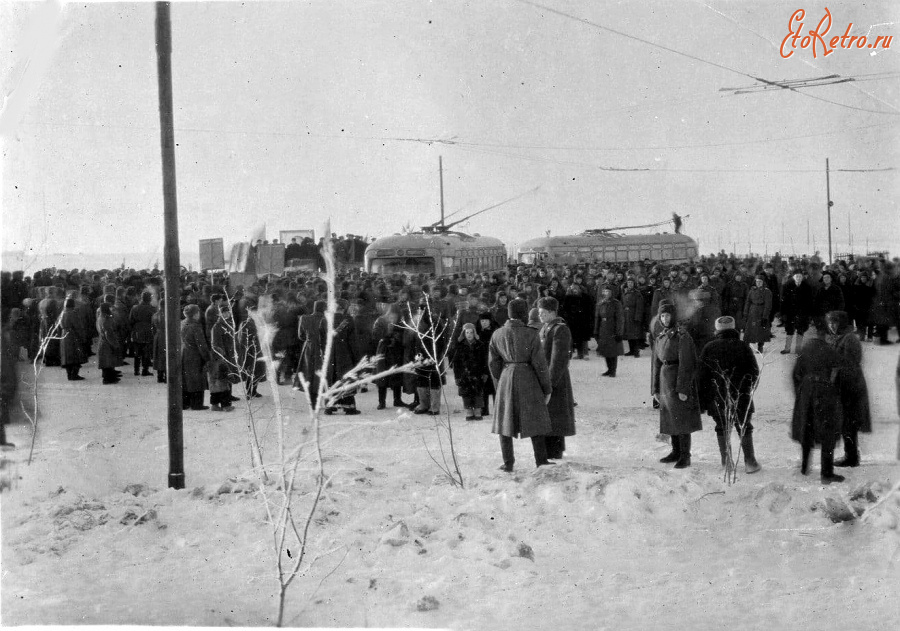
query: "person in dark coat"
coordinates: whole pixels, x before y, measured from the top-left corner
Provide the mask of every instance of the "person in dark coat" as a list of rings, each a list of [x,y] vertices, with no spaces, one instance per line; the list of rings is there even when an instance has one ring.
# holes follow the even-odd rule
[[[121,352],[119,347],[120,341],[116,331],[112,313],[112,306],[105,302],[100,304],[96,323],[99,338],[97,358],[98,367],[101,371],[103,384],[113,384],[119,382],[121,373],[117,369]]]
[[[848,313],[852,323],[855,323],[857,334],[861,340],[866,339],[869,326],[870,313],[874,301],[875,293],[874,285],[867,271],[863,270],[859,274],[857,278],[850,288],[850,299],[848,307]]]
[[[721,314],[719,306],[718,294],[708,283],[708,276],[704,273],[701,277],[701,285],[689,292],[692,311],[685,324],[687,330],[693,340],[698,353],[702,352],[703,347],[715,336],[715,322]]]
[[[826,314],[831,311],[845,311],[844,295],[840,288],[834,281],[835,276],[833,272],[826,270],[822,272],[821,284],[815,295],[814,301],[813,320],[815,325],[822,334],[827,334],[827,326],[825,320]]]
[[[134,376],[152,376],[150,369],[152,362],[152,349],[153,339],[152,322],[155,311],[151,304],[152,296],[150,292],[146,291],[141,294],[141,302],[132,307],[129,318],[132,346],[134,350]]]
[[[87,359],[84,353],[84,340],[87,336],[87,331],[83,330],[81,316],[75,311],[75,298],[66,298],[64,304],[64,310],[61,317],[60,328],[60,365],[66,369],[68,380],[72,381],[85,380],[79,375],[80,367]]]
[[[325,374],[326,381],[329,386],[342,379],[345,374],[354,368],[358,359],[355,354],[352,342],[353,338],[354,322],[352,317],[346,313],[349,304],[346,299],[338,299],[333,322],[332,353]],[[347,394],[325,408],[325,414],[332,414],[340,407],[346,415],[355,415],[361,413],[356,407],[355,394]],[[327,340],[328,330],[327,320],[323,318],[320,324],[320,336],[322,340]]]
[[[8,319],[2,324],[2,340],[0,340],[0,376],[0,448],[11,449],[16,446],[12,443],[8,442],[5,427],[11,420],[11,410],[17,394],[19,382],[18,365],[18,347],[14,347],[11,323]]]
[[[60,301],[62,297],[62,291],[55,287],[49,287],[45,298],[39,302],[38,307],[40,318],[40,343],[44,345],[43,360],[44,365],[49,367],[60,366],[60,348],[59,331],[56,327],[62,311],[62,305]]]
[[[491,309],[492,316],[497,326],[502,327],[508,318],[508,296],[506,292],[501,291],[496,294],[494,306]]]
[[[552,298],[546,297],[538,301],[539,315],[543,324],[539,334],[541,343],[548,366],[552,391],[547,407],[550,418],[551,428],[545,438],[547,457],[551,459],[561,459],[566,448],[565,437],[575,435],[574,398],[569,371],[570,350],[572,337],[566,322],[558,316],[559,302]]]
[[[765,343],[771,340],[772,293],[765,285],[764,275],[759,274],[755,279],[755,286],[749,291],[744,310],[744,314],[746,326],[744,334],[744,341],[756,345],[758,351],[762,353]]]
[[[831,334],[830,344],[844,360],[842,375],[841,401],[842,407],[842,429],[841,434],[844,446],[844,457],[833,464],[838,467],[855,467],[860,465],[860,456],[858,438],[859,432],[871,433],[872,425],[867,384],[862,368],[862,345],[854,332],[847,313],[840,311],[833,311],[826,314],[826,323]]]
[[[445,317],[445,311],[433,300],[427,300],[423,297],[419,305],[417,332],[414,340],[416,361],[426,361],[430,360],[434,363],[416,368],[416,389],[419,402],[413,413],[422,414],[439,415],[442,392],[442,386],[446,384],[446,376],[444,370],[444,363],[447,353],[449,324]]]
[[[659,305],[663,300],[667,300],[673,304],[675,292],[672,288],[672,280],[668,277],[664,277],[661,282],[661,286],[654,291],[651,306],[651,319],[656,317],[659,312]],[[654,345],[654,337],[650,334],[650,345]],[[743,301],[740,308],[743,309]],[[650,328],[648,323],[648,330]]]
[[[487,311],[480,314],[478,323],[476,325],[476,331],[482,343],[482,350],[483,354],[481,360],[486,368],[488,365],[488,350],[491,338],[494,332],[500,328],[494,320],[491,313]],[[494,395],[496,402],[496,394],[493,382],[488,371],[488,379],[484,382],[483,393],[483,402],[481,410],[481,417],[490,415],[489,398]]]
[[[640,357],[640,345],[643,334],[644,300],[633,279],[629,278],[625,283],[620,299],[623,309],[623,338],[628,341],[629,348],[628,355],[635,357]]]
[[[206,366],[211,359],[209,348],[200,318],[200,308],[193,303],[185,307],[183,311],[185,318],[182,323],[181,333],[182,343],[182,365],[183,409],[200,410],[208,410],[208,406],[203,405],[204,391],[208,389]]]
[[[706,345],[700,353],[697,383],[701,411],[706,411],[714,420],[722,464],[729,472],[734,466],[731,458],[730,435],[733,426],[737,431],[745,458],[745,469],[748,474],[757,473],[761,468],[756,460],[752,436],[753,428],[751,420],[754,409],[752,398],[760,373],[754,354],[748,343],[741,340],[733,318],[728,315],[717,319],[715,325],[716,331],[715,338]]]
[[[677,325],[675,319],[675,308],[671,305],[660,305],[659,320],[664,329],[658,336],[655,347],[652,391],[660,403],[660,433],[671,435],[672,451],[659,461],[664,463],[675,462],[675,467],[680,469],[691,466],[691,434],[702,429],[696,385],[697,358],[694,344],[687,331]]]
[[[210,360],[207,366],[207,372],[210,394],[210,409],[214,412],[224,411],[229,412],[234,410],[232,403],[232,378],[239,379],[239,373],[234,355],[235,346],[232,330],[230,308],[226,300],[218,303],[213,303],[218,312],[214,317],[208,317],[206,321],[213,321],[209,334]]]
[[[164,301],[161,295],[158,307],[151,322],[153,339],[152,348],[152,366],[156,373],[157,383],[166,383],[167,379],[166,334],[165,327],[166,327],[165,306]]]
[[[479,413],[483,403],[483,387],[485,382],[489,377],[487,365],[483,361],[484,353],[482,343],[478,337],[475,324],[467,323],[462,326],[460,335],[456,345],[452,363],[455,382],[467,413],[465,421],[477,421],[483,418]]]
[[[513,438],[531,438],[536,466],[554,464],[548,461],[544,436],[552,430],[547,405],[552,393],[549,371],[537,331],[526,326],[528,306],[524,300],[517,299],[510,302],[508,310],[509,318],[505,325],[492,336],[489,348],[489,369],[495,384],[497,395],[492,432],[500,435],[501,452],[503,459],[502,471],[512,472],[514,464]]]
[[[583,290],[581,285],[573,284],[567,290],[561,302],[560,309],[560,317],[564,318],[572,337],[572,348],[577,354],[578,359],[589,359],[587,344],[593,333],[594,302]]]
[[[313,313],[309,315],[301,315],[298,321],[298,337],[301,347],[299,363],[297,373],[303,377],[307,384],[308,392],[311,405],[315,407],[319,390],[319,372],[322,368],[325,348],[325,339],[322,333],[327,305],[325,301],[316,301],[313,306]],[[294,389],[298,390],[302,387],[299,377],[295,376],[294,381]]]
[[[805,344],[797,359],[792,375],[795,394],[795,402],[792,419],[791,438],[800,443],[802,453],[801,472],[804,476],[808,473],[810,454],[815,445],[821,445],[821,481],[825,484],[844,481],[844,477],[833,473],[833,456],[836,436],[842,432],[843,410],[841,398],[841,371],[845,361],[822,337],[817,328],[815,332]]]
[[[602,286],[601,291],[601,297],[596,306],[594,330],[594,336],[597,342],[597,354],[605,358],[607,369],[601,376],[612,377],[616,376],[618,356],[624,355],[623,339],[624,329],[624,310],[621,303],[613,297],[612,289],[608,286]]]
[[[385,314],[376,319],[373,325],[372,336],[376,343],[376,355],[380,357],[377,367],[378,373],[404,364],[403,344],[403,329],[400,323],[401,310],[398,304],[390,304]],[[407,407],[407,403],[402,400],[403,373],[397,373],[380,379],[376,383],[378,395],[378,410],[386,409],[387,390],[392,390],[394,407]]]
[[[897,321],[900,302],[900,279],[895,274],[893,263],[886,262],[874,281],[875,294],[870,314],[870,321],[874,325],[879,345],[886,345],[892,343],[889,338],[889,330]]]
[[[809,326],[813,306],[813,290],[800,271],[795,271],[792,276],[783,283],[782,288],[781,311],[782,320],[786,333],[786,342],[781,354],[790,354],[795,333],[797,338],[794,352],[799,353],[802,343],[802,338]]]
[[[732,281],[726,284],[723,293],[723,314],[732,317],[735,321],[735,330],[739,333],[743,331],[745,326],[744,319],[744,308],[749,290],[748,284],[744,281],[743,275],[739,271],[734,274]]]

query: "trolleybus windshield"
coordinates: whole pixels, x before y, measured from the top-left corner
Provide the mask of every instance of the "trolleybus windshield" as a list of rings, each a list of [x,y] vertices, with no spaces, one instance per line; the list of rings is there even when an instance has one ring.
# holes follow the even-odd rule
[[[418,274],[430,274],[435,273],[435,263],[433,257],[394,257],[390,258],[374,258],[370,260],[369,269],[370,273],[387,274],[391,274],[397,272],[406,272]]]

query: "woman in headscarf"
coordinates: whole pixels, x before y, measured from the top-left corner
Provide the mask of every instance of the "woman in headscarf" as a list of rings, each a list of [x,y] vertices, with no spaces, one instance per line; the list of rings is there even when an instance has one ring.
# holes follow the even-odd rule
[[[482,416],[479,412],[483,403],[483,387],[488,375],[487,365],[484,361],[484,350],[483,345],[478,336],[475,324],[467,323],[462,326],[453,357],[453,371],[459,395],[462,399],[467,415],[465,420],[470,421],[482,420]]]

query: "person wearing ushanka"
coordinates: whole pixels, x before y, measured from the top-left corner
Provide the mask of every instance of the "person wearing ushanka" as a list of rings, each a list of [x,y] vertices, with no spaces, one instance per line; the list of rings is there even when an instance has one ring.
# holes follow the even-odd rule
[[[565,450],[565,436],[575,436],[574,399],[569,372],[569,365],[572,343],[572,335],[566,322],[558,316],[559,302],[553,297],[543,297],[537,302],[540,319],[543,323],[539,335],[549,370],[552,393],[547,406],[551,424],[551,429],[545,439],[548,458],[555,459],[562,458]]]
[[[745,458],[745,469],[748,474],[757,473],[761,468],[756,460],[752,436],[753,429],[751,418],[754,411],[752,395],[759,376],[759,369],[752,349],[748,343],[741,340],[733,316],[722,316],[715,321],[715,337],[701,350],[697,382],[701,411],[705,411],[714,419],[722,465],[729,472],[734,468],[730,443],[731,427],[736,428]]]
[[[691,465],[691,433],[702,429],[698,400],[695,383],[697,359],[694,343],[687,331],[675,323],[675,306],[663,303],[659,309],[659,322],[664,328],[657,338],[655,346],[652,391],[660,403],[660,433],[671,435],[672,451],[659,461],[664,463],[675,462],[675,468],[685,468]]]
[[[844,447],[844,457],[833,464],[837,467],[857,467],[860,463],[858,432],[871,433],[872,425],[867,384],[862,368],[862,345],[854,331],[847,313],[843,311],[832,311],[826,314],[826,323],[831,334],[829,338],[830,344],[845,361],[842,374],[841,400],[843,417],[841,434]]]
[[[528,306],[526,300],[516,299],[509,303],[508,312],[509,318],[502,328],[494,332],[489,345],[489,368],[496,387],[496,401],[492,433],[499,434],[503,461],[500,469],[512,473],[514,461],[513,437],[531,438],[537,467],[554,463],[548,461],[544,436],[552,429],[547,407],[552,391],[549,369],[541,346],[538,331],[527,326]]]

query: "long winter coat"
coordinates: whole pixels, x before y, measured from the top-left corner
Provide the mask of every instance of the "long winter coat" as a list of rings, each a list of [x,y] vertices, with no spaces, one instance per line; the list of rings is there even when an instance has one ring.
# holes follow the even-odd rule
[[[624,333],[624,310],[620,301],[612,298],[598,302],[596,308],[594,333],[597,343],[597,352],[604,357],[615,357],[624,355],[624,347],[622,341]]]
[[[152,322],[153,342],[153,351],[152,355],[153,369],[159,372],[167,370],[166,348],[165,313],[165,305],[161,300],[159,308],[153,316]]]
[[[841,379],[841,370],[845,360],[821,338],[815,337],[804,344],[803,352],[799,355],[793,371],[793,381],[795,393],[795,402],[792,419],[791,434],[792,439],[801,443],[818,444],[822,442],[822,437],[839,433],[842,428]]]
[[[345,313],[336,313],[334,317],[334,334],[332,342],[332,351],[330,361],[326,373],[327,384],[332,384],[339,380],[356,365],[357,359],[353,346],[354,319]],[[322,339],[327,339],[327,322],[324,318],[320,324],[320,334]]]
[[[636,287],[631,289],[627,288],[623,289],[620,301],[622,304],[624,325],[622,337],[629,340],[641,339],[644,334],[643,328],[644,302],[643,295]]]
[[[867,433],[872,432],[872,424],[867,383],[862,368],[862,344],[845,317],[840,323],[837,334],[831,338],[831,345],[844,360],[843,369],[841,375],[841,397],[843,412],[843,421],[845,428]]]
[[[129,316],[129,320],[131,331],[131,340],[136,343],[143,344],[148,344],[153,342],[152,320],[156,310],[149,303],[141,303],[132,307]]]
[[[210,360],[207,366],[207,374],[210,393],[227,392],[231,387],[230,374],[239,375],[235,365],[233,336],[220,316],[213,325],[210,331]]]
[[[322,367],[325,344],[325,340],[322,330],[325,317],[323,313],[313,313],[315,314],[301,316],[298,325],[298,335],[301,346],[301,352],[298,370],[309,384],[312,392],[318,392],[318,377],[317,373]]]
[[[483,354],[482,361],[487,368],[489,359],[488,354],[489,345],[494,332],[500,328],[492,319],[488,327],[482,328],[480,319],[476,326],[476,331],[482,343],[482,350]],[[495,394],[495,390],[493,381],[488,370],[489,377],[484,384],[484,394],[489,395]]]
[[[749,291],[749,286],[742,280],[733,280],[725,286],[723,301],[723,313],[734,318],[736,325],[736,330],[741,331],[745,328],[744,313],[744,309]]]
[[[701,286],[691,291],[691,295],[694,301],[695,309],[688,320],[687,328],[695,344],[696,349],[699,354],[707,343],[712,340],[715,334],[715,321],[721,316],[718,295],[712,286]]]
[[[689,334],[680,327],[674,326],[666,329],[658,336],[655,345],[652,391],[658,398],[660,405],[660,433],[674,435],[691,433],[702,429],[699,404],[696,385],[697,359],[694,343]],[[687,395],[687,401],[680,401],[679,394]]]
[[[471,342],[465,340],[458,342],[455,348],[452,365],[459,396],[465,400],[478,400],[478,406],[480,409],[484,383],[489,377],[488,368],[484,360],[484,349],[481,341],[477,337]]]
[[[870,314],[871,318],[871,324],[878,326],[892,326],[897,318],[898,302],[900,302],[900,279],[893,276],[888,269],[879,273],[874,282],[875,294]]]
[[[97,319],[96,326],[99,336],[97,359],[99,369],[114,369],[121,365],[119,358],[121,351],[119,347],[120,342],[115,328],[115,324],[111,316],[106,316],[100,315]]]
[[[60,331],[60,362],[62,366],[85,364],[86,358],[84,351],[84,341],[88,333],[83,329],[81,316],[73,309],[65,309],[62,315]]]
[[[737,426],[751,419],[754,409],[752,394],[756,382],[759,376],[759,370],[755,356],[748,343],[740,340],[737,330],[725,330],[717,333],[714,339],[705,346],[700,355],[697,383],[701,410],[706,411],[712,417],[721,421],[729,420]]]
[[[61,304],[53,298],[48,297],[40,301],[38,308],[40,315],[40,324],[39,333],[41,342],[48,336],[56,324],[61,312]],[[60,366],[60,341],[57,339],[50,339],[45,348],[43,358],[44,364],[48,366]],[[58,339],[59,335],[57,330],[53,337]]]
[[[447,355],[447,329],[442,316],[438,315],[438,322],[432,327],[428,309],[424,310],[418,325],[418,333],[415,337],[415,356],[424,360],[435,359],[439,360]],[[438,389],[446,383],[446,376],[442,366],[431,364],[416,369],[416,388]]]
[[[556,436],[571,436],[575,434],[574,398],[569,371],[570,352],[573,341],[566,322],[558,317],[544,325],[538,333],[548,366],[552,391],[551,397],[547,407],[550,418],[551,428],[547,435]]]
[[[520,321],[511,319],[492,336],[489,348],[489,368],[497,391],[492,432],[503,436],[524,438],[545,435],[551,430],[551,423],[544,397],[552,392],[549,371],[540,341],[538,331],[528,327]]]
[[[593,329],[594,309],[593,302],[589,296],[583,293],[571,293],[564,296],[560,305],[560,312],[569,326],[573,343],[576,347],[590,339]]]
[[[662,300],[668,300],[674,304],[675,304],[675,293],[673,289],[662,286],[654,291],[650,310],[651,310],[650,316],[652,320],[658,313],[659,305]]]
[[[834,311],[845,311],[844,293],[836,283],[833,283],[827,287],[823,283],[819,288],[815,295],[814,304],[814,317],[822,317],[829,312]]]
[[[804,279],[799,286],[794,282],[793,278],[789,278],[782,284],[781,314],[783,323],[791,322],[796,329],[804,331],[808,326],[814,307],[813,301],[814,295],[812,286]]]
[[[182,375],[184,392],[201,392],[208,389],[207,376],[205,368],[210,359],[210,353],[204,332],[202,323],[191,320],[184,320],[182,324],[181,332],[182,342]]]
[[[750,288],[744,310],[745,326],[744,341],[751,343],[765,343],[771,340],[772,293],[766,286]]]
[[[372,338],[376,344],[376,355],[381,356],[376,369],[379,372],[404,364],[403,330],[398,324],[391,323],[384,315],[375,320],[372,331]],[[404,378],[404,373],[396,373],[378,381],[377,386],[392,388],[396,386],[402,386]]]

